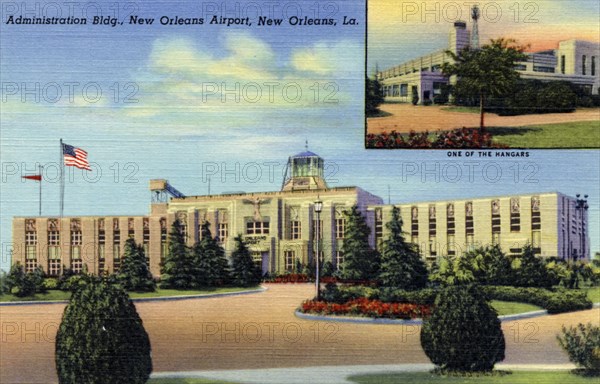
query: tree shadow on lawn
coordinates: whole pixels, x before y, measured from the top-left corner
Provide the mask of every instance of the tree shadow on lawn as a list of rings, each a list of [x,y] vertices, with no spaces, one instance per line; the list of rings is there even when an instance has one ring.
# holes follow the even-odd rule
[[[523,136],[529,133],[533,133],[540,132],[544,129],[536,127],[486,127],[485,130],[493,136]]]

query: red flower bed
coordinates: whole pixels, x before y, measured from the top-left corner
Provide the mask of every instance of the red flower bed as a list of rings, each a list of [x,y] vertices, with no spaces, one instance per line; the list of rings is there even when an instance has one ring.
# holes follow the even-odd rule
[[[492,148],[507,148],[507,146],[501,144],[493,143],[493,139],[491,134],[485,131],[481,132],[478,128],[461,128],[446,132],[438,132],[433,140],[429,140],[429,132],[416,132],[412,131],[407,135],[403,135],[395,131],[390,133],[384,132],[380,134],[368,134],[366,138],[366,148],[401,148],[424,149],[469,149]]]
[[[301,306],[301,312],[329,315],[357,315],[378,318],[405,319],[423,318],[429,316],[431,312],[430,306],[407,303],[387,303],[377,300],[370,300],[366,298],[359,298],[342,304],[332,303],[321,301],[308,300],[303,302]]]

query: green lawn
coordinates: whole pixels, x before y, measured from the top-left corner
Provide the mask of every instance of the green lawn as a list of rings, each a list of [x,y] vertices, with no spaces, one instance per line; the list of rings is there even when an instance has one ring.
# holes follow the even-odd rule
[[[583,122],[575,122],[517,127],[490,127],[486,128],[488,132],[492,134],[494,142],[507,145],[512,148],[600,148],[600,122],[596,121],[585,121]]]
[[[474,107],[454,106],[450,106],[448,107],[442,107],[441,110],[449,112],[470,113],[477,114],[481,113],[479,107]]]
[[[50,290],[45,293],[38,293],[31,297],[18,297],[11,294],[6,294],[0,295],[0,302],[28,301],[53,301],[68,300],[70,297],[70,292],[66,292],[58,290]]]
[[[177,296],[196,295],[220,293],[238,292],[247,290],[256,289],[257,287],[242,288],[238,287],[225,287],[221,288],[200,290],[185,290],[163,289],[158,289],[154,292],[139,293],[133,292],[129,293],[131,298],[147,298],[156,297]],[[70,292],[66,292],[58,290],[50,290],[45,293],[39,293],[32,297],[27,297],[23,298],[17,297],[11,294],[5,294],[0,296],[0,302],[29,301],[51,301],[68,300],[70,297]]]
[[[209,379],[191,378],[183,378],[179,379],[150,379],[147,384],[232,384],[234,383],[223,381],[213,380]]]
[[[471,384],[568,384],[575,384],[598,383],[598,377],[582,377],[566,371],[533,372],[521,371],[515,371],[511,374],[491,376],[468,377],[452,377],[435,375],[427,372],[419,373],[378,374],[351,376],[349,380],[356,383],[363,384]]]
[[[498,315],[506,315],[522,313],[540,310],[544,309],[534,305],[518,302],[510,302],[506,301],[492,300],[490,304],[498,313]]]

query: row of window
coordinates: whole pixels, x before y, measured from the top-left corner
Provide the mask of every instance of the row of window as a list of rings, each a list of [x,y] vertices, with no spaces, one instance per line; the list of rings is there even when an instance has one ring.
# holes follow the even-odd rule
[[[286,272],[293,272],[296,266],[296,262],[300,260],[296,257],[296,251],[292,250],[285,250],[284,253],[284,267]],[[340,270],[343,266],[344,261],[344,257],[342,252],[338,250],[335,257],[335,266],[337,270]],[[324,255],[323,251],[320,251],[320,260],[324,260]]]
[[[519,212],[511,212],[510,217],[510,232],[521,232],[521,218]],[[492,233],[500,233],[501,229],[501,217],[499,213],[493,213],[491,219]],[[465,217],[465,230],[466,234],[470,235],[474,234],[474,220],[473,216],[467,214]],[[541,219],[539,211],[533,211],[531,216],[532,220],[532,230],[541,230]],[[413,215],[411,222],[411,236],[418,236],[419,232],[419,225],[418,216]],[[429,217],[429,235],[436,235],[437,231],[437,221],[435,217]],[[455,218],[449,216],[447,219],[447,234],[455,234]]]
[[[582,55],[582,59],[581,64],[582,65],[581,72],[583,76],[587,75],[587,55]],[[592,56],[591,59],[590,72],[591,70],[591,76],[596,76],[596,56]],[[566,57],[565,55],[561,55],[560,63],[561,73],[564,74],[566,73]]]

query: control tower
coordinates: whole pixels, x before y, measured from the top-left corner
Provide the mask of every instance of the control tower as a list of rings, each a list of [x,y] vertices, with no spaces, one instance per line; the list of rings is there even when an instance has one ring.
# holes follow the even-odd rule
[[[310,190],[323,189],[328,188],[324,178],[324,160],[319,156],[306,148],[306,150],[289,158],[282,186],[282,191]]]

